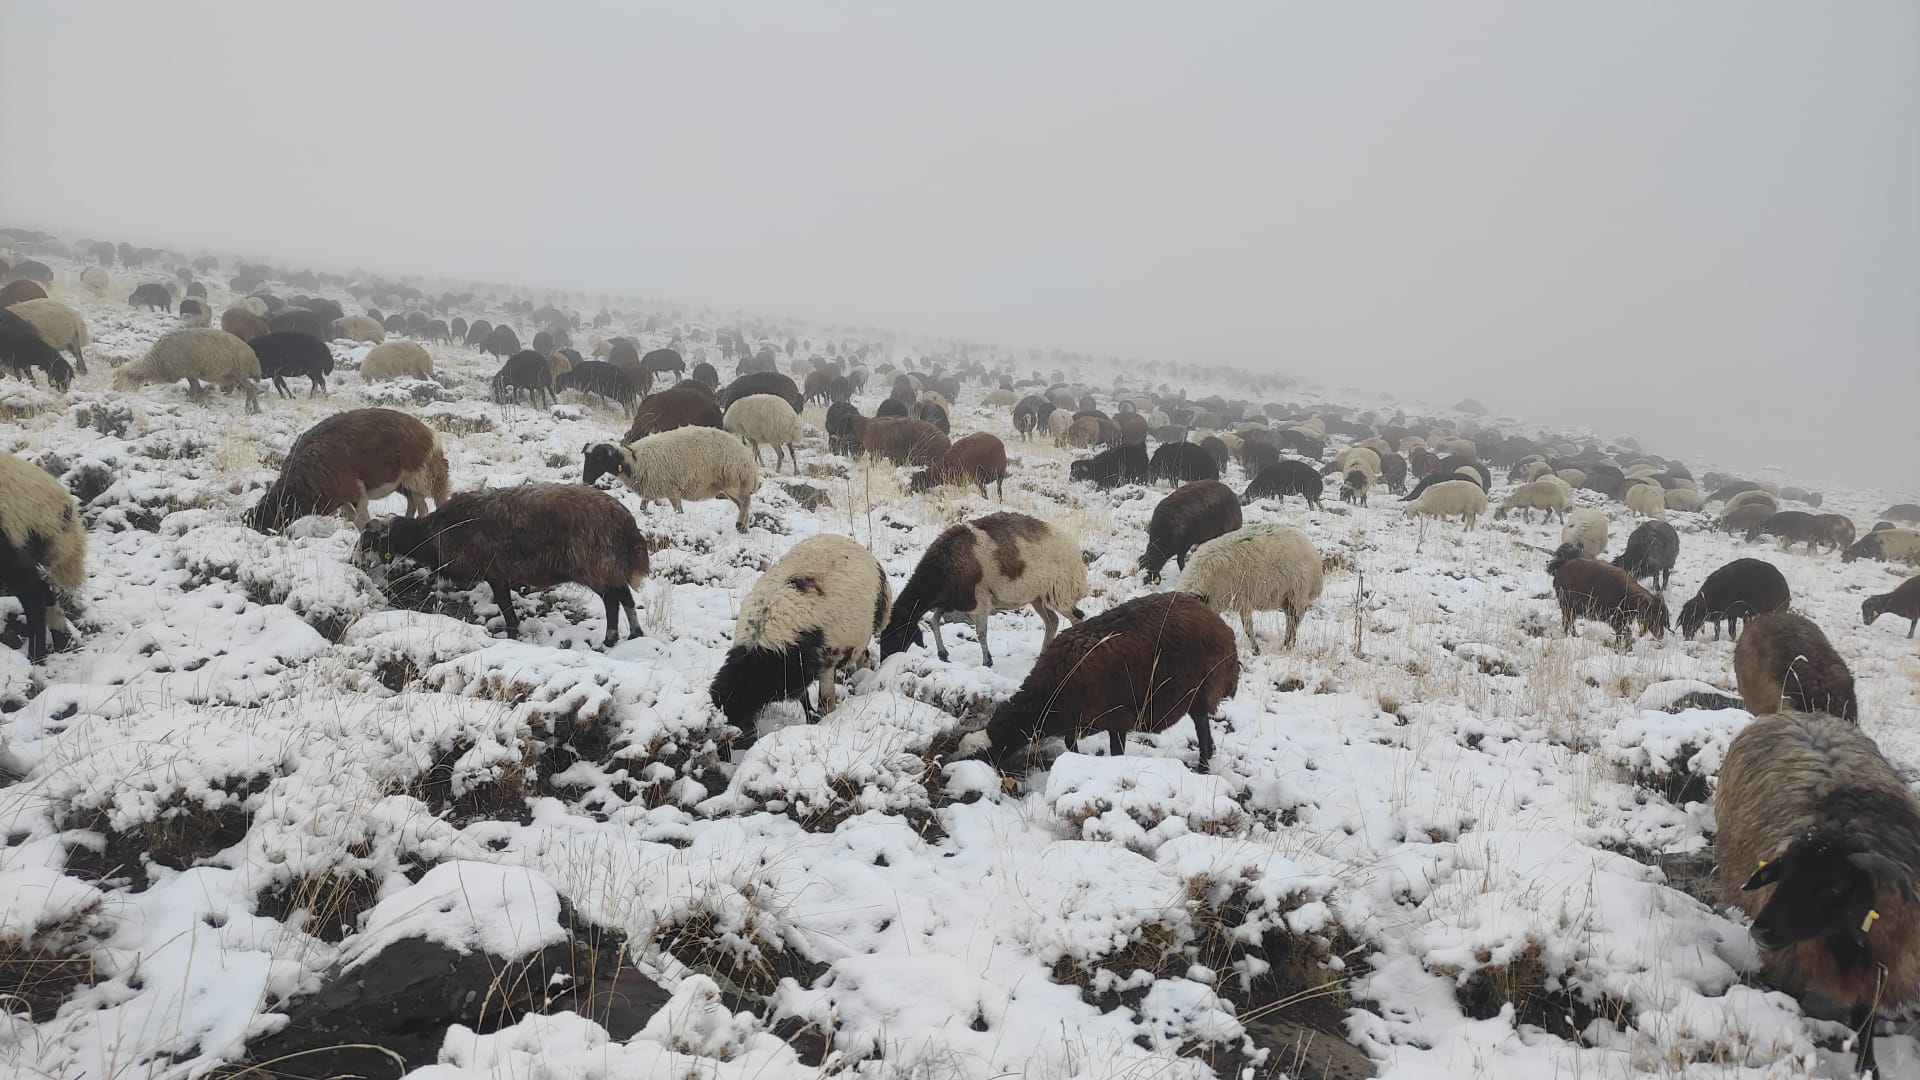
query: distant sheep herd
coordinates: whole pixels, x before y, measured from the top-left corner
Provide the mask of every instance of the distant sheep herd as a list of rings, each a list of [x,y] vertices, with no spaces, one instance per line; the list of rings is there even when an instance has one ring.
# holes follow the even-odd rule
[[[953,525],[932,541],[897,598],[873,555],[849,538],[823,534],[800,541],[761,575],[746,597],[709,698],[748,746],[764,706],[797,698],[810,720],[833,707],[835,675],[864,661],[877,638],[882,658],[925,646],[949,662],[942,624],[970,623],[989,667],[988,616],[1030,608],[1044,625],[1040,654],[1021,686],[958,751],[1004,766],[1039,739],[1105,732],[1118,755],[1130,730],[1158,731],[1190,716],[1203,770],[1214,750],[1210,720],[1238,687],[1243,665],[1227,615],[1238,614],[1248,650],[1259,653],[1252,614],[1280,611],[1288,650],[1321,594],[1328,561],[1299,528],[1245,523],[1242,508],[1298,497],[1318,511],[1329,481],[1353,507],[1391,492],[1423,535],[1434,521],[1473,530],[1488,514],[1495,467],[1510,484],[1490,517],[1559,522],[1559,543],[1545,563],[1567,635],[1584,619],[1604,622],[1621,645],[1675,628],[1665,596],[1681,545],[1668,516],[1723,504],[1713,528],[1856,560],[1920,563],[1920,507],[1901,503],[1864,535],[1811,492],[1708,474],[1697,483],[1685,464],[1640,451],[1461,431],[1444,421],[1116,388],[1102,401],[1086,388],[965,358],[903,371],[852,345],[801,358],[793,340],[752,345],[740,330],[679,329],[737,362],[726,386],[713,365],[618,335],[573,348],[586,321],[551,305],[498,301],[242,264],[227,284],[236,297],[214,322],[200,274],[219,268],[204,258],[164,281],[140,282],[127,304],[173,314],[178,326],[112,374],[116,388],[158,383],[238,391],[256,412],[260,379],[290,397],[289,376],[324,394],[337,364],[329,340],[370,347],[356,367],[365,382],[436,379],[431,343],[472,348],[502,361],[490,384],[496,402],[551,406],[565,391],[595,396],[629,418],[625,436],[582,448],[582,482],[454,492],[439,437],[413,416],[380,407],[336,412],[306,431],[244,521],[269,532],[307,515],[345,514],[359,526],[364,557],[415,564],[459,585],[488,584],[509,637],[518,632],[511,590],[579,583],[604,600],[607,645],[641,633],[631,589],[649,572],[649,548],[630,512],[594,484],[611,477],[647,503],[729,499],[744,533],[764,469],[800,471],[807,403],[824,405],[825,452],[910,468],[909,491],[1003,489],[1015,470],[998,435],[954,431],[955,405],[979,387],[979,404],[1007,415],[1015,440],[1090,451],[1068,465],[1065,480],[1098,488],[1172,486],[1153,508],[1137,567],[1150,586],[1175,562],[1178,584],[1087,617],[1088,573],[1078,538],[1064,522],[1002,511]],[[1913,884],[1920,862],[1920,806],[1858,728],[1852,674],[1819,627],[1794,610],[1786,580],[1770,562],[1742,557],[1711,572],[1676,614],[1683,636],[1728,629],[1741,701],[1757,716],[1728,751],[1716,807],[1728,900],[1749,910],[1768,963],[1823,986],[1855,1009],[1904,1006],[1920,996],[1920,961],[1900,960],[1880,986],[1856,977],[1865,956],[1919,947]],[[86,532],[73,497],[39,467],[0,454],[0,586],[21,600],[33,663],[69,641],[64,608],[85,581]],[[76,308],[49,295],[53,271],[26,260],[0,270],[0,364],[17,377],[64,390],[87,373],[88,327]],[[103,263],[75,276],[90,297],[110,296],[109,266],[159,264],[122,245],[83,244],[78,250]],[[1920,628],[1920,576],[1861,604],[1866,625],[1889,613]],[[1576,504],[1577,491],[1595,492],[1642,520],[1610,562],[1608,514]],[[876,375],[889,390],[869,416],[852,401]],[[370,518],[369,503],[399,492],[406,516]],[[324,286],[368,305],[362,314],[312,294]],[[1864,825],[1846,815],[1847,800],[1885,808]],[[1233,461],[1249,479],[1240,493],[1221,481]],[[269,279],[305,290],[286,301],[265,289]]]

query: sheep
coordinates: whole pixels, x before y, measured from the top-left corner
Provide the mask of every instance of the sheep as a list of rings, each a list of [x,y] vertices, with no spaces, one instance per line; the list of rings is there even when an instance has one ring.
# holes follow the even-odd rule
[[[1166,480],[1176,486],[1193,481],[1219,478],[1219,470],[1212,456],[1198,445],[1185,441],[1174,443],[1165,443],[1155,450],[1149,462],[1147,474],[1148,483]]]
[[[0,308],[7,308],[30,300],[47,298],[48,293],[40,283],[30,279],[22,278],[7,282],[0,288]]]
[[[699,383],[683,382],[663,390],[645,395],[636,405],[631,423],[623,441],[630,443],[641,438],[687,427],[705,427],[720,429],[724,421],[723,413],[708,389]]]
[[[329,339],[330,321],[318,312],[305,307],[289,305],[282,307],[267,317],[269,327],[274,331],[306,333],[320,340]]]
[[[740,733],[732,745],[736,751],[751,745],[757,735],[755,720],[766,704],[798,698],[809,723],[834,707],[834,673],[865,656],[869,642],[887,623],[893,598],[886,577],[875,556],[849,538],[821,533],[796,543],[758,578],[743,600],[730,647],[710,686],[709,699]],[[818,679],[818,708],[807,698],[807,685]]]
[[[1273,498],[1284,500],[1284,496],[1297,494],[1302,496],[1311,508],[1319,509],[1323,488],[1323,481],[1318,471],[1305,462],[1289,459],[1261,470],[1250,483],[1241,499],[1242,506],[1250,505],[1258,499]]]
[[[650,375],[671,374],[677,379],[686,371],[686,364],[680,353],[671,348],[659,348],[650,351],[640,358],[642,366]]]
[[[260,412],[255,381],[261,377],[261,365],[253,349],[245,342],[223,330],[208,328],[187,328],[172,331],[162,336],[141,360],[123,366],[114,374],[115,389],[126,390],[148,383],[187,380],[191,395],[200,396],[202,380],[225,389],[240,389],[245,395],[247,413]]]
[[[104,297],[112,286],[111,277],[106,270],[96,266],[82,271],[79,278],[81,286],[97,297]]]
[[[1640,631],[1658,639],[1663,637],[1670,624],[1666,603],[1638,583],[1630,573],[1617,566],[1583,554],[1578,544],[1564,543],[1555,553],[1548,565],[1563,618],[1563,631],[1568,637],[1573,635],[1577,616],[1606,621],[1615,631],[1617,642],[1624,649],[1632,635],[1632,624],[1637,619]]]
[[[1091,416],[1084,416],[1071,421],[1067,428],[1056,440],[1059,445],[1084,449],[1095,445],[1110,446],[1119,441],[1118,428],[1111,421]]]
[[[401,378],[430,379],[435,375],[433,358],[424,347],[414,341],[387,341],[374,347],[363,360],[360,369],[361,377],[368,382],[388,381]]]
[[[746,532],[751,499],[760,479],[756,462],[737,438],[716,428],[691,426],[651,435],[627,444],[605,443],[591,444],[584,449],[583,481],[591,485],[602,475],[614,475],[646,502],[662,498],[678,513],[682,511],[682,501],[727,498],[737,506],[736,531]]]
[[[1891,613],[1911,620],[1907,638],[1913,639],[1916,627],[1920,627],[1920,575],[1906,580],[1891,592],[1871,597],[1862,602],[1863,624],[1871,626],[1882,614]]]
[[[555,353],[549,360],[549,369],[553,374],[553,389],[557,392],[572,390],[593,394],[609,402],[618,402],[628,414],[633,411],[637,398],[637,390],[626,370],[602,361],[584,361],[575,365],[561,353]],[[555,357],[567,365],[561,371],[553,372]]]
[[[1667,510],[1697,512],[1705,510],[1705,498],[1698,490],[1683,488],[1671,488],[1664,491],[1664,503]]]
[[[60,301],[49,299],[35,299],[13,304],[9,310],[30,325],[51,348],[69,353],[73,358],[73,367],[81,375],[89,374],[82,348],[92,342],[85,322],[77,311]]]
[[[624,609],[632,638],[642,635],[631,590],[640,585],[649,569],[649,547],[631,513],[607,493],[573,484],[531,484],[513,488],[462,492],[444,500],[434,512],[418,518],[383,517],[369,522],[360,533],[359,548],[388,562],[401,557],[429,568],[431,573],[459,585],[487,582],[502,616],[506,637],[518,638],[519,622],[510,593],[514,586],[540,588],[569,583],[582,584],[599,595],[605,606],[607,625],[603,645],[609,649],[619,642],[619,615]]]
[[[1753,505],[1763,505],[1771,512],[1778,512],[1777,500],[1766,491],[1756,488],[1732,494],[1726,501],[1722,513],[1723,517],[1729,515],[1744,506]]]
[[[1905,503],[1892,505],[1877,516],[1896,522],[1904,522],[1909,524],[1920,525],[1920,506],[1912,503]]]
[[[1069,464],[1069,480],[1091,482],[1098,488],[1107,489],[1130,483],[1146,484],[1148,480],[1150,462],[1144,447],[1124,444],[1103,450],[1089,458],[1074,461]]]
[[[1654,520],[1643,523],[1630,534],[1623,554],[1613,560],[1613,565],[1621,568],[1637,579],[1657,579],[1656,589],[1664,594],[1681,544],[1678,535],[1672,526],[1663,521]]]
[[[480,351],[504,360],[521,351],[522,347],[517,335],[513,328],[503,323],[495,325],[480,347]],[[422,326],[426,320],[423,318],[419,322]]]
[[[1810,620],[1794,612],[1774,612],[1753,617],[1740,634],[1733,657],[1736,679],[1743,705],[1756,716],[1788,710],[1804,712],[1822,712],[1849,721],[1859,721],[1852,674],[1819,627]]]
[[[1409,466],[1406,459],[1399,454],[1390,452],[1381,455],[1379,475],[1385,482],[1389,491],[1397,494],[1405,492]]]
[[[1554,475],[1566,483],[1575,490],[1583,488],[1587,482],[1587,473],[1581,469],[1573,468],[1563,468],[1555,471]]]
[[[1007,458],[1005,445],[997,436],[987,433],[973,433],[954,441],[944,454],[925,469],[910,476],[909,491],[915,493],[928,491],[937,486],[948,484],[978,484],[983,498],[987,495],[987,483],[993,483],[1000,498],[1004,501],[1004,481],[1007,471]]]
[[[1904,779],[1857,724],[1819,714],[1782,712],[1756,718],[1736,735],[1724,754],[1714,793],[1715,853],[1721,897],[1751,916],[1750,933],[1771,983],[1797,991],[1808,989],[1851,1009],[1849,1022],[1859,1042],[1855,1069],[1877,1074],[1871,1027],[1877,1010],[1904,1011],[1920,994],[1920,953],[1913,938],[1916,920],[1914,877],[1920,869],[1920,807]]]
[[[557,401],[553,388],[553,377],[546,356],[538,351],[527,349],[513,353],[491,379],[492,400],[500,404],[517,403],[521,392],[526,390],[530,405],[541,405],[543,394],[549,407]]]
[[[1147,546],[1138,563],[1148,584],[1157,585],[1161,580],[1161,570],[1168,559],[1173,558],[1181,570],[1185,570],[1191,548],[1242,527],[1241,504],[1230,488],[1216,480],[1199,480],[1180,486],[1155,506],[1149,525]]]
[[[69,635],[65,610],[86,581],[87,532],[73,495],[43,468],[13,454],[0,452],[0,589],[18,598],[25,616],[27,657],[32,664],[44,663],[51,635],[53,648],[65,649]]]
[[[951,425],[947,410],[936,401],[930,400],[921,400],[909,405],[909,417],[932,424],[944,434],[951,435]]]
[[[1259,654],[1259,645],[1253,629],[1252,615],[1255,610],[1279,610],[1287,617],[1282,649],[1294,647],[1301,618],[1322,592],[1324,576],[1321,555],[1302,531],[1286,525],[1249,525],[1207,541],[1194,550],[1175,588],[1199,597],[1221,612],[1238,610],[1252,653]]]
[[[1722,621],[1727,622],[1729,635],[1737,638],[1741,622],[1765,613],[1787,610],[1791,603],[1791,592],[1783,575],[1772,564],[1757,559],[1743,558],[1728,562],[1709,575],[1695,595],[1683,605],[1678,618],[1678,625],[1686,639],[1691,640],[1707,621],[1713,621],[1716,641],[1720,638]]]
[[[761,444],[770,444],[774,450],[776,473],[780,465],[782,446],[795,473],[799,472],[795,445],[803,437],[804,429],[799,416],[785,399],[772,394],[754,394],[735,399],[726,409],[723,418],[723,425],[726,430],[745,440],[752,449],[757,462],[761,460]]]
[[[1842,557],[1843,562],[1852,562],[1862,557],[1885,561],[1902,561],[1912,564],[1920,564],[1920,530],[1901,527],[1874,530],[1845,550]]]
[[[836,401],[827,408],[824,424],[829,453],[850,455],[863,447],[866,419],[850,402]]]
[[[1626,488],[1624,502],[1635,513],[1642,517],[1653,518],[1664,518],[1666,509],[1665,492],[1659,485],[1650,483],[1634,483]]]
[[[270,333],[271,329],[263,318],[246,309],[236,306],[231,306],[221,315],[220,328],[244,341],[250,341]]]
[[[309,397],[327,391],[326,376],[333,371],[334,359],[328,345],[310,335],[297,332],[272,332],[253,339],[248,343],[258,359],[261,377],[270,379],[279,395],[284,398],[293,397],[285,381],[288,376],[305,376],[311,381]]]
[[[937,656],[944,662],[949,659],[940,628],[944,622],[972,622],[981,648],[983,666],[993,666],[988,639],[989,614],[1031,606],[1043,623],[1042,652],[1054,638],[1059,618],[1073,624],[1085,618],[1076,605],[1087,595],[1087,570],[1078,541],[1069,534],[1027,514],[1002,511],[948,528],[929,547],[896,600],[891,617],[880,634],[882,659],[923,643],[922,621],[931,618]]]
[[[1485,513],[1487,504],[1486,492],[1480,485],[1470,480],[1460,479],[1440,482],[1431,486],[1413,502],[1408,504],[1404,512],[1406,516],[1436,517],[1444,520],[1457,515],[1462,517],[1467,531],[1472,531],[1479,516]]]
[[[331,337],[338,339],[346,339],[364,343],[379,344],[384,342],[386,337],[384,329],[380,323],[372,318],[362,315],[357,315],[336,319],[331,328]]]
[[[730,407],[732,403],[748,396],[759,395],[773,395],[787,402],[796,414],[803,410],[804,398],[799,388],[791,378],[783,374],[769,371],[751,373],[738,377],[724,389],[715,395],[715,401],[723,409]]]
[[[1372,448],[1361,446],[1352,446],[1340,451],[1325,471],[1325,475],[1339,475],[1343,476],[1356,467],[1363,469],[1370,478],[1379,475],[1381,464],[1380,455]]]
[[[1018,691],[995,711],[984,730],[968,734],[959,744],[958,754],[987,760],[1001,769],[1032,742],[1047,737],[1071,737],[1094,731],[1107,731],[1111,755],[1123,755],[1127,733],[1136,728],[1150,732],[1164,731],[1185,714],[1193,719],[1198,747],[1198,770],[1205,771],[1215,749],[1209,721],[1223,700],[1236,692],[1241,668],[1231,629],[1213,609],[1193,595],[1175,591],[1135,598],[1063,631],[1044,649]]]
[[[1349,470],[1343,479],[1341,494],[1342,501],[1350,505],[1366,505],[1373,480],[1363,467],[1356,466]]]
[[[863,443],[866,454],[883,458],[895,464],[925,467],[940,459],[950,447],[947,436],[932,425],[923,421],[894,417],[874,417],[865,424]]]
[[[398,491],[407,497],[407,517],[425,516],[430,498],[436,509],[450,498],[449,473],[446,457],[433,431],[414,417],[390,409],[370,408],[344,411],[324,418],[296,439],[276,479],[246,516],[247,525],[264,533],[281,529],[300,517],[348,511],[355,525],[363,528],[369,521],[369,503]]]
[[[130,307],[145,307],[151,309],[157,308],[172,313],[173,299],[166,286],[154,283],[147,283],[138,286],[129,297],[127,302]]]
[[[31,369],[38,367],[47,373],[49,380],[55,387],[64,391],[71,385],[73,371],[60,354],[45,342],[31,325],[8,309],[0,308],[0,360],[11,373],[29,382],[35,382]]]
[[[1509,511],[1517,508],[1522,511],[1523,519],[1530,522],[1531,509],[1543,509],[1544,519],[1550,521],[1557,512],[1564,524],[1571,498],[1566,486],[1556,480],[1535,480],[1520,485],[1509,492],[1493,515],[1496,520],[1504,519]]]
[[[1562,544],[1575,544],[1586,558],[1598,558],[1604,551],[1608,542],[1608,520],[1605,514],[1596,509],[1584,508],[1563,516]]]
[[[178,306],[179,321],[183,326],[194,327],[208,327],[212,324],[210,311],[203,300],[188,298],[182,300]]]
[[[1055,408],[1047,413],[1045,418],[1048,434],[1057,447],[1066,445],[1068,431],[1075,421],[1066,409]]]
[[[492,335],[494,327],[488,320],[478,319],[469,325],[463,343],[473,349],[480,350]],[[387,328],[390,332],[393,328],[388,324]]]

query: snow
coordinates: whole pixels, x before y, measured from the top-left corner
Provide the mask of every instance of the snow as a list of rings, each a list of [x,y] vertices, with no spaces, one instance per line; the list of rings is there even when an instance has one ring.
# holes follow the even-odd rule
[[[17,651],[0,652],[0,764],[20,779],[0,788],[0,941],[76,941],[94,969],[49,1018],[0,1017],[0,1061],[26,1076],[190,1076],[237,1058],[286,1001],[407,934],[509,957],[559,940],[561,906],[628,936],[635,961],[673,994],[642,1032],[621,1042],[579,1015],[529,1016],[492,1032],[455,1028],[424,1077],[905,1075],[1212,1076],[1199,1050],[1253,1054],[1262,1007],[1247,991],[1292,963],[1324,980],[1334,1025],[1388,1077],[1838,1076],[1840,1029],[1759,980],[1741,919],[1685,891],[1671,859],[1711,860],[1710,782],[1744,711],[1665,710],[1692,693],[1733,694],[1730,640],[1637,639],[1623,651],[1595,624],[1563,638],[1543,563],[1559,526],[1515,521],[1416,526],[1383,491],[1366,507],[1248,506],[1247,521],[1298,525],[1333,562],[1295,650],[1252,655],[1214,727],[1218,750],[1202,774],[1189,721],[1107,756],[1104,737],[1052,745],[1009,783],[982,763],[944,757],[1032,668],[1042,632],[1030,611],[992,616],[993,669],[982,668],[970,627],[949,627],[950,664],[919,648],[856,673],[839,707],[812,726],[789,704],[767,710],[756,745],[732,755],[706,692],[753,578],[801,537],[836,531],[870,547],[898,589],[941,528],[992,509],[1021,509],[1080,532],[1088,557],[1091,614],[1143,593],[1135,563],[1159,488],[1100,492],[1065,481],[1065,452],[1017,439],[972,386],[952,410],[956,430],[1000,433],[1014,461],[1005,503],[957,489],[908,498],[904,471],[826,455],[814,406],[802,477],[830,501],[809,511],[769,473],[743,537],[723,501],[647,507],[616,487],[654,546],[652,577],[637,593],[647,636],[601,650],[600,601],[576,586],[519,593],[520,641],[506,641],[488,589],[409,589],[355,558],[352,528],[320,517],[268,538],[240,522],[294,437],[332,410],[376,403],[413,411],[441,432],[457,487],[578,479],[580,447],[626,429],[620,411],[577,399],[550,413],[487,401],[488,358],[435,345],[436,380],[364,385],[346,349],[329,398],[270,398],[257,419],[223,396],[190,403],[179,386],[108,391],[112,357],[136,358],[169,321],[60,290],[89,317],[97,366],[68,396],[0,383],[5,442],[86,493],[90,564],[75,648],[32,670]],[[1856,672],[1865,727],[1904,770],[1920,760],[1920,661],[1895,621],[1861,626],[1859,600],[1897,585],[1900,569],[1743,543],[1676,512],[1683,547],[1668,604],[1676,609],[1711,569],[1742,554],[1772,561]],[[1182,377],[1190,393],[1379,407],[1320,387],[1257,391]],[[1887,1075],[1920,1079],[1920,1044],[1899,1029],[1879,1040]],[[1902,493],[1838,490],[1826,503],[1865,527]],[[319,911],[299,900],[330,879],[358,882],[371,906]],[[1477,987],[1535,979],[1534,998],[1479,1009]],[[950,347],[874,337],[877,365]],[[1624,508],[1583,491],[1577,501],[1610,514],[1616,553],[1634,524]],[[1117,371],[1090,360],[1071,372],[1104,396]],[[823,1060],[804,1054],[799,1029],[832,1036]],[[891,380],[876,374],[858,403],[869,413]],[[678,320],[711,327],[734,317],[683,311]],[[1280,616],[1260,613],[1257,630],[1277,641]]]

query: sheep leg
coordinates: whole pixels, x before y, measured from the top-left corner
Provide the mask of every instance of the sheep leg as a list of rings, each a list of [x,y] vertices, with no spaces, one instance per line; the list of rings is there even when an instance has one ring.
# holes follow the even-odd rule
[[[799,471],[797,461],[797,449],[794,444],[789,443],[787,448],[789,461],[793,471],[797,475]]]
[[[760,444],[755,440],[749,439],[748,443],[755,455],[756,463],[764,468],[764,459],[761,450]]]
[[[78,345],[69,346],[69,351],[74,358],[75,362],[75,368],[78,373],[84,375],[89,374],[84,357]]]
[[[45,598],[41,594],[45,586],[36,582],[36,587],[30,588],[20,597],[27,624],[27,645],[29,662],[36,665],[44,662],[48,651],[47,606]]]
[[[1251,608],[1242,607],[1240,613],[1243,626],[1252,654],[1259,655],[1259,649],[1253,626]]]
[[[203,389],[197,378],[193,376],[187,376],[190,396],[197,399],[202,395]]]
[[[736,531],[743,534],[747,532],[747,523],[751,498],[751,493],[747,492],[736,498],[730,495],[728,497],[737,503],[738,513],[736,524]]]
[[[611,648],[619,642],[619,622],[621,607],[621,601],[618,595],[620,589],[609,589],[600,594],[604,604],[607,626],[602,647]],[[633,625],[637,630],[637,624]]]
[[[626,616],[630,628],[629,639],[638,638],[644,635],[637,617],[637,612],[631,589],[622,587],[615,590]]]
[[[1042,601],[1035,601],[1033,607],[1043,622],[1043,651],[1051,642],[1055,635],[1060,617]]]
[[[839,663],[830,663],[823,666],[820,676],[819,687],[819,710],[812,719],[817,721],[820,715],[833,709],[835,705],[834,686],[834,679]]]
[[[677,497],[669,497],[668,501],[676,513],[683,513],[683,508],[681,500]]]
[[[931,616],[932,632],[936,645],[937,656],[943,662],[947,662],[949,658],[942,634],[941,628],[944,622],[942,613],[936,612]]]
[[[993,662],[988,643],[988,625],[990,608],[976,613],[973,619],[983,658],[983,666],[992,668]],[[1050,631],[1047,637],[1052,637]]]
[[[518,638],[519,623],[513,607],[510,585],[502,579],[489,582],[496,604],[499,608],[504,622],[506,636],[514,639]]]
[[[1285,633],[1283,644],[1284,649],[1290,650],[1295,646],[1299,621],[1303,613],[1290,608],[1283,608],[1282,613],[1286,620]]]
[[[1214,742],[1207,713],[1197,698],[1190,712],[1190,716],[1193,722],[1199,749],[1198,763],[1201,771],[1206,771],[1214,751]]]
[[[260,412],[257,390],[251,381],[243,380],[242,385],[246,400],[246,412],[250,414],[256,414]]]

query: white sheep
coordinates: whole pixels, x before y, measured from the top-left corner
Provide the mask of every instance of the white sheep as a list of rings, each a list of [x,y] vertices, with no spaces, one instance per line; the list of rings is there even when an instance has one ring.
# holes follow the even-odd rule
[[[785,398],[772,394],[756,394],[743,397],[728,406],[723,419],[724,429],[745,440],[752,449],[756,463],[761,462],[761,444],[770,444],[775,452],[775,467],[778,472],[783,446],[795,473],[799,472],[795,445],[802,438],[804,430],[800,417]]]
[[[1669,510],[1698,512],[1705,510],[1705,496],[1695,488],[1674,488],[1664,491],[1664,506]]]
[[[105,269],[96,266],[87,268],[80,274],[80,284],[90,292],[99,297],[105,297],[112,288],[111,276]]]
[[[1477,461],[1479,457],[1476,446],[1471,440],[1456,437],[1444,440],[1444,445],[1448,455],[1456,456],[1468,461]]]
[[[1511,509],[1521,509],[1524,520],[1530,521],[1531,509],[1543,509],[1546,520],[1551,520],[1556,512],[1564,522],[1571,500],[1571,492],[1564,484],[1556,479],[1531,481],[1513,489],[1506,497],[1494,515],[1496,520],[1503,519]]]
[[[255,296],[249,296],[237,299],[232,306],[242,308],[262,319],[267,319],[271,312],[269,306],[262,298]]]
[[[1064,445],[1066,433],[1074,421],[1068,409],[1056,408],[1048,416],[1048,432],[1056,445]]]
[[[1608,541],[1608,521],[1605,514],[1595,509],[1583,508],[1566,515],[1561,537],[1562,544],[1574,544],[1579,548],[1583,556],[1589,558],[1598,558],[1605,549]]]
[[[1337,453],[1334,460],[1335,472],[1343,478],[1357,467],[1363,469],[1369,481],[1376,479],[1380,476],[1381,460],[1379,453],[1370,447],[1356,445],[1347,448]]]
[[[1585,471],[1576,468],[1558,469],[1555,475],[1574,489],[1582,488],[1586,484],[1587,476]]]
[[[1016,404],[1019,398],[1015,391],[1002,388],[997,388],[988,392],[983,399],[983,404],[992,407],[1004,407]]]
[[[1307,420],[1289,425],[1291,430],[1307,435],[1315,440],[1324,441],[1326,437],[1326,428],[1324,420],[1316,414]]]
[[[1550,463],[1543,460],[1537,460],[1527,464],[1527,478],[1529,482],[1554,475],[1554,470]]]
[[[1462,517],[1467,531],[1473,531],[1478,517],[1488,509],[1486,493],[1475,480],[1447,480],[1433,485],[1406,506],[1405,515],[1446,519],[1456,516]]]
[[[337,339],[347,339],[365,343],[380,344],[385,342],[385,332],[383,326],[376,320],[364,315],[352,315],[335,320],[331,329],[332,336]]]
[[[1773,495],[1762,490],[1755,489],[1737,493],[1727,500],[1722,512],[1723,517],[1730,515],[1744,505],[1759,503],[1765,503],[1769,508],[1777,509],[1777,501]]]
[[[55,644],[63,646],[68,624],[62,608],[85,583],[86,529],[74,498],[61,483],[39,466],[9,453],[0,453],[0,536],[4,541],[6,574],[0,577],[0,587],[18,597],[26,617],[28,661],[39,664],[48,652],[49,630],[55,637]]]
[[[8,309],[28,323],[51,348],[67,352],[74,358],[76,371],[83,375],[89,373],[81,349],[92,342],[85,321],[77,311],[58,300],[42,298],[16,303]]]
[[[1665,491],[1656,483],[1635,482],[1626,489],[1624,500],[1628,507],[1641,517],[1656,518],[1664,518],[1666,508]]]
[[[359,370],[365,381],[374,382],[405,378],[431,379],[434,373],[433,359],[424,347],[414,341],[394,341],[378,345],[368,353]]]
[[[115,388],[125,390],[149,383],[187,381],[190,393],[197,397],[202,393],[201,381],[226,389],[240,389],[246,396],[246,412],[253,413],[260,411],[255,381],[262,376],[258,356],[249,344],[222,329],[192,327],[176,330],[162,336],[142,359],[122,367],[114,375]]]
[[[757,461],[739,439],[720,429],[694,425],[648,436],[630,444],[600,443],[586,447],[583,478],[590,485],[602,475],[615,475],[644,501],[667,500],[677,513],[682,510],[682,501],[727,498],[738,506],[736,529],[745,533],[752,495],[759,481]]]
[[[1302,531],[1286,525],[1249,525],[1207,541],[1192,552],[1176,589],[1196,596],[1221,613],[1238,610],[1252,652],[1260,652],[1251,621],[1253,610],[1279,610],[1287,617],[1283,648],[1291,649],[1295,643],[1300,620],[1322,592],[1324,577],[1321,555]]]

